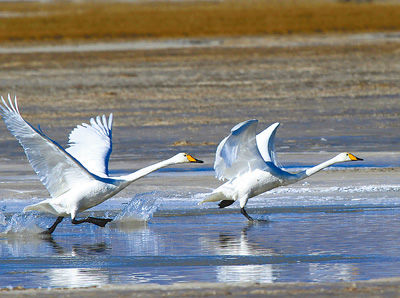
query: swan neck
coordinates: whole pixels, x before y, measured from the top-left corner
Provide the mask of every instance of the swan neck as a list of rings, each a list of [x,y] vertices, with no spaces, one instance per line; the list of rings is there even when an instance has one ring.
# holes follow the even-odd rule
[[[320,171],[325,168],[334,164],[338,162],[336,159],[337,158],[332,158],[311,168],[308,169],[297,174],[296,175],[298,180],[301,180],[306,178]]]
[[[165,160],[138,170],[128,175],[120,177],[122,179],[129,183],[131,183],[138,179],[147,175],[157,170],[162,168],[177,163],[175,162],[174,162],[172,158]]]

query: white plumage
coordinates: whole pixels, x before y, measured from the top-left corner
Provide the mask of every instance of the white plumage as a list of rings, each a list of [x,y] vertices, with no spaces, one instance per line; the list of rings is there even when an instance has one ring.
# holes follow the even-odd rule
[[[253,220],[247,213],[244,208],[250,198],[277,187],[294,183],[316,173],[326,167],[336,163],[348,161],[363,160],[350,153],[342,153],[331,159],[314,167],[298,173],[293,174],[286,171],[279,167],[276,160],[274,144],[275,140],[275,135],[280,123],[275,123],[257,135],[256,132],[258,121],[253,119],[238,124],[231,129],[231,133],[225,138],[221,142],[217,148],[214,166],[217,178],[228,181],[213,191],[203,202],[222,201],[219,203],[220,209],[230,205],[236,200],[240,200],[241,213],[250,220]]]
[[[43,201],[36,204],[25,207],[24,211],[35,210],[50,213],[59,217],[55,223],[44,233],[51,234],[64,216],[70,216],[75,225],[86,221],[103,227],[111,219],[101,219],[89,217],[82,220],[74,219],[78,213],[97,205],[116,194],[134,181],[156,170],[169,165],[190,162],[203,162],[185,153],[180,153],[171,158],[147,167],[128,175],[117,177],[109,177],[108,172],[108,163],[112,148],[112,126],[113,118],[111,113],[108,119],[104,116],[90,119],[90,124],[78,125],[69,135],[69,146],[65,151],[61,146],[51,139],[39,128],[35,128],[23,119],[19,111],[16,96],[13,103],[9,94],[8,97],[8,105],[2,96],[3,105],[0,104],[1,114],[8,129],[17,139],[22,146],[30,163],[42,182],[49,192],[52,198]]]
[[[83,166],[91,172],[99,176],[104,177],[108,177],[108,164],[112,149],[112,130],[113,114],[110,114],[108,122],[105,115],[90,119],[90,124],[83,123],[72,130],[69,136],[69,146],[66,151],[80,161]]]

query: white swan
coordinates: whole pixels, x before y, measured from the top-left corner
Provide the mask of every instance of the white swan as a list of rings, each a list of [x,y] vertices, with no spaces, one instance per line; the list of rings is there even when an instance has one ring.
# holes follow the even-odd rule
[[[10,132],[14,135],[23,147],[29,161],[42,182],[52,197],[36,204],[25,207],[23,212],[33,210],[50,213],[58,217],[54,224],[43,233],[50,235],[65,216],[70,216],[73,224],[88,222],[103,227],[112,219],[105,219],[89,217],[81,220],[76,219],[77,214],[85,210],[98,205],[122,190],[136,180],[156,170],[170,165],[189,162],[203,163],[186,153],[180,153],[171,158],[139,170],[128,175],[117,177],[109,177],[108,172],[108,163],[112,148],[112,124],[113,118],[111,113],[108,119],[104,116],[90,119],[90,124],[78,125],[69,135],[69,147],[65,150],[58,144],[47,136],[38,126],[38,130],[23,119],[19,111],[16,96],[14,105],[9,94],[7,104],[2,96],[3,105],[0,104],[0,112],[5,123]]]
[[[217,149],[214,166],[216,177],[221,180],[228,179],[227,182],[216,189],[204,200],[200,203],[209,202],[220,201],[219,206],[223,208],[232,204],[234,201],[239,200],[242,214],[249,220],[253,220],[247,213],[244,208],[249,198],[253,197],[277,187],[291,184],[308,177],[329,166],[339,162],[362,160],[349,153],[342,153],[331,159],[316,166],[295,174],[286,171],[277,166],[275,158],[274,142],[275,136],[279,123],[274,123],[262,132],[256,135],[257,120],[249,120],[238,124],[232,128],[229,136],[222,140]]]

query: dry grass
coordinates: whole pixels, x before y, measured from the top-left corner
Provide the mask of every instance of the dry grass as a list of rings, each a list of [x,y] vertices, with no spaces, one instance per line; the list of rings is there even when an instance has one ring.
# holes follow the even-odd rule
[[[189,37],[253,35],[328,32],[396,31],[400,30],[400,4],[368,3],[364,4],[297,0],[269,1],[231,0],[222,2],[146,3],[67,3],[63,2],[49,3],[0,3],[0,42],[9,41],[32,41],[122,39],[128,39],[152,37]]]

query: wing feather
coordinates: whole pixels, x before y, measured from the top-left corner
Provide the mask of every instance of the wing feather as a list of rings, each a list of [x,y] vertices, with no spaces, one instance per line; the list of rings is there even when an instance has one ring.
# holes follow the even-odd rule
[[[83,123],[82,125],[78,125],[69,135],[69,147],[65,150],[76,158],[84,166],[91,172],[99,176],[104,177],[108,177],[108,164],[112,149],[112,127],[113,115],[111,113],[108,120],[105,115],[90,119],[90,124]]]
[[[8,129],[16,138],[22,146],[30,163],[42,182],[49,192],[52,197],[56,197],[64,193],[73,187],[81,184],[94,178],[78,161],[69,154],[58,144],[47,136],[40,128],[36,129],[30,124],[23,119],[19,111],[16,96],[13,105],[10,95],[8,95],[8,105],[2,96],[1,98],[3,105],[0,104],[0,113]]]
[[[277,162],[275,154],[275,137],[278,126],[279,127],[280,123],[276,122],[257,135],[256,138],[257,146],[261,155],[265,162],[271,162],[275,165],[277,166]]]
[[[214,167],[217,179],[231,179],[250,170],[260,169],[264,169],[267,167],[257,147],[256,140],[256,130],[258,122],[257,120],[253,119],[238,124],[232,128],[229,136],[222,140],[217,149]]]

